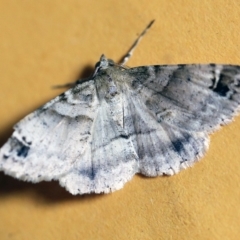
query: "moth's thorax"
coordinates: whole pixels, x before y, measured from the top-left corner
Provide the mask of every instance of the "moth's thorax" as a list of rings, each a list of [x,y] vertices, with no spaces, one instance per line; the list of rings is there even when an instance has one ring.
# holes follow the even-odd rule
[[[105,69],[100,67],[94,78],[99,99],[102,100],[103,98],[109,100],[114,98],[122,92],[122,86],[124,83],[124,78],[125,72],[124,74],[125,69],[120,66],[115,64],[116,65],[110,65],[106,68]]]

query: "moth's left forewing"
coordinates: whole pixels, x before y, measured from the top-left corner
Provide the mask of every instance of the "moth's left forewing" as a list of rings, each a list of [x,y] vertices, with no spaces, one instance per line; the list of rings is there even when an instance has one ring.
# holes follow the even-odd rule
[[[89,81],[78,85],[52,100],[39,109],[27,116],[16,124],[14,133],[0,150],[0,169],[6,173],[15,177],[26,180],[36,182],[43,180],[47,180],[56,179],[60,176],[66,173],[73,167],[75,162],[84,152],[88,143],[91,138],[91,130],[98,103],[96,92],[93,81]]]

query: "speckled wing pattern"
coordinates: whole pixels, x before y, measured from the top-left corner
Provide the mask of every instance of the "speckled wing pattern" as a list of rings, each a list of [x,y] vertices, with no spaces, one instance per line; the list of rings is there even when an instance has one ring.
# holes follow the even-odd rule
[[[92,78],[83,82],[79,82],[71,89],[57,97],[23,119],[14,128],[14,133],[0,151],[0,169],[7,174],[23,180],[35,182],[57,180],[72,194],[99,193],[107,193],[119,189],[137,173],[152,177],[165,174],[172,175],[189,166],[202,157],[209,145],[209,134],[224,124],[228,123],[239,110],[240,67],[229,65],[178,65],[146,66],[127,69],[114,64],[109,60],[101,69],[102,58]]]

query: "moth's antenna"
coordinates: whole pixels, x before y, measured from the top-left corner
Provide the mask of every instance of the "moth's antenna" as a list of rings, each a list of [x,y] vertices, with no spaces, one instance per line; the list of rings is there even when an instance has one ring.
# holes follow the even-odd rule
[[[142,38],[146,33],[150,27],[151,27],[155,20],[152,20],[147,26],[141,34],[140,34],[131,47],[128,51],[126,55],[122,58],[122,61],[118,64],[122,66],[128,61],[131,56],[132,56],[133,52],[138,44]]]

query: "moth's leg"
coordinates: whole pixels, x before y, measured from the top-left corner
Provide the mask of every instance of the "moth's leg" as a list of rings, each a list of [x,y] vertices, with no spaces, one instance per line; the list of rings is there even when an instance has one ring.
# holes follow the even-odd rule
[[[92,77],[88,77],[90,78],[79,79],[73,82],[67,83],[62,85],[58,85],[52,86],[53,89],[64,88],[71,88],[75,86],[80,83],[83,83],[84,82],[92,79]]]

